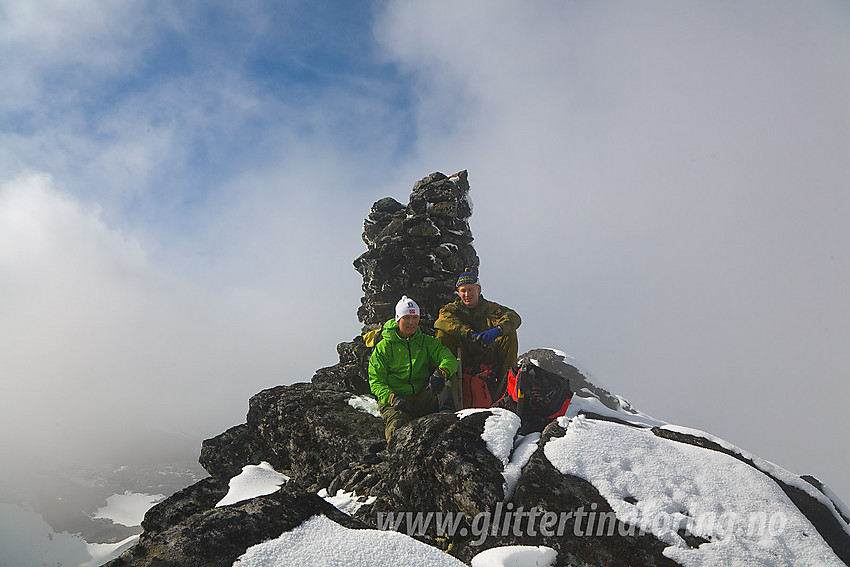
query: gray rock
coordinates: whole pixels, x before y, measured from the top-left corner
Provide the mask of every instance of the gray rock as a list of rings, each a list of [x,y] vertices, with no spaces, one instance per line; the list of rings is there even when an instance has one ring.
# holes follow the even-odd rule
[[[147,528],[136,545],[106,565],[110,567],[228,567],[251,546],[276,537],[296,527],[314,515],[321,514],[348,528],[364,528],[363,524],[339,511],[317,495],[284,486],[275,493],[219,508],[214,507],[217,500],[209,496],[223,494],[220,490],[212,490],[208,494],[197,485],[189,492],[205,493],[196,499],[198,504],[184,508],[185,514],[174,514],[170,512],[177,504],[173,496],[147,513],[170,518],[170,524],[157,524],[156,530]],[[156,509],[169,509],[168,513],[159,513]]]
[[[349,405],[350,393],[317,389],[313,384],[300,383],[263,390],[251,398],[246,423],[265,443],[270,451],[263,458],[279,470],[284,471],[300,484],[318,489],[327,487],[333,478],[343,470],[360,461],[371,445],[384,439],[384,429],[381,419]]]

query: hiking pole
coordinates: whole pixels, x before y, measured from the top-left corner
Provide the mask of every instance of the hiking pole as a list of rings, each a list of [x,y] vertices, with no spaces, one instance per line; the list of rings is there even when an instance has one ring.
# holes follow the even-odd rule
[[[462,384],[463,371],[462,356],[462,349],[459,345],[457,351],[458,366],[455,380],[452,389],[452,395],[455,405],[456,410],[464,409],[463,407]]]

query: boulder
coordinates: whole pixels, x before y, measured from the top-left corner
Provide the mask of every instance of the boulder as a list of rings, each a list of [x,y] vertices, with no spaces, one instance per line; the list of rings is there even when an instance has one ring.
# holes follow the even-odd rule
[[[370,447],[384,439],[384,429],[381,419],[364,411],[356,409],[347,402],[353,398],[351,393],[319,389],[311,384],[300,383],[263,390],[251,398],[246,423],[265,443],[270,451],[263,457],[278,470],[285,471],[297,482],[316,489],[326,488],[334,478],[353,464],[359,463]]]
[[[213,489],[214,481],[209,481],[202,486],[196,485],[189,490],[195,502],[181,509],[182,513],[172,513],[187,498],[187,491],[183,491],[154,507],[146,517],[146,528],[137,544],[109,563],[108,567],[228,567],[250,547],[293,529],[318,513],[348,528],[364,528],[363,524],[343,513],[315,494],[284,486],[276,492],[227,506],[215,507],[216,497],[224,492]],[[167,524],[155,522],[154,518],[170,518]]]

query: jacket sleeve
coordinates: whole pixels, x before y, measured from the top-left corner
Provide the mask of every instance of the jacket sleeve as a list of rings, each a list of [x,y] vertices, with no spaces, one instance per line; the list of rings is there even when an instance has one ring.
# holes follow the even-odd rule
[[[368,371],[370,388],[372,392],[381,403],[387,404],[389,397],[392,392],[387,383],[387,366],[384,357],[383,348],[380,348],[381,344],[379,343],[374,350],[369,360]]]
[[[455,303],[449,303],[440,310],[438,318],[434,324],[434,328],[448,334],[457,335],[461,335],[473,328],[468,325],[464,324],[457,315]]]
[[[444,346],[440,340],[433,337],[429,337],[429,355],[433,364],[444,370],[449,377],[456,373],[458,365],[457,359],[450,349]]]
[[[495,327],[499,327],[503,333],[508,333],[511,331],[516,331],[521,324],[521,317],[513,310],[490,301],[492,307],[491,316],[491,324]]]

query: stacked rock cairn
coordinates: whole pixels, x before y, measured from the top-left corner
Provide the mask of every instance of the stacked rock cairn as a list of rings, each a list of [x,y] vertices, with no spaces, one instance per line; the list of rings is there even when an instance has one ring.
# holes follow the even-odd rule
[[[394,306],[404,294],[418,303],[421,313],[420,330],[433,335],[433,325],[442,306],[455,299],[455,283],[459,274],[468,266],[477,272],[479,262],[468,221],[472,213],[467,172],[462,171],[451,176],[436,172],[415,183],[407,206],[388,196],[374,203],[364,223],[363,239],[368,250],[354,261],[355,269],[363,276],[361,307],[356,311],[364,333],[377,328],[394,316]],[[366,365],[370,351],[359,335],[352,342],[340,343],[337,348],[340,358],[340,364],[318,370],[312,383],[325,387],[363,393],[369,392]]]

